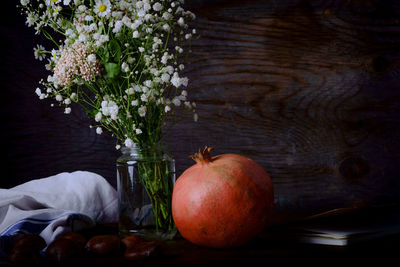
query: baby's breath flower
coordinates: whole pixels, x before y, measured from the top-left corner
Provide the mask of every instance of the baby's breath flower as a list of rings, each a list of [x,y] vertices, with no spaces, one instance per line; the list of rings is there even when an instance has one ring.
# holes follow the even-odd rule
[[[29,2],[29,0],[21,0],[20,2],[22,6],[26,6]]]
[[[101,133],[102,135],[103,131],[101,127],[97,127],[96,129],[96,133],[100,135]]]
[[[128,72],[129,70],[129,65],[125,62],[123,62],[121,66],[122,71],[124,72]]]
[[[42,93],[40,88],[36,88],[35,92],[39,97]]]
[[[154,4],[153,7],[154,11],[158,12],[162,10],[163,6],[158,2]]]
[[[95,121],[97,122],[101,121],[102,117],[102,113],[100,112],[98,112],[95,117]]]
[[[144,117],[146,114],[146,110],[147,110],[146,106],[141,106],[140,108],[139,106],[138,113],[140,117]]]
[[[134,147],[134,143],[132,139],[128,138],[124,141],[124,145],[129,148],[130,148]]]

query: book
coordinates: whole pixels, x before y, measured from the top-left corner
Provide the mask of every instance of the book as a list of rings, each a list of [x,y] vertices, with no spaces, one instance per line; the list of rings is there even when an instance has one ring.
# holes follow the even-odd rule
[[[292,223],[282,228],[278,232],[281,236],[284,235],[286,239],[296,240],[298,242],[316,244],[339,246],[344,246],[385,237],[396,234],[400,234],[400,210],[399,206],[375,206],[377,207],[337,209],[312,216]]]

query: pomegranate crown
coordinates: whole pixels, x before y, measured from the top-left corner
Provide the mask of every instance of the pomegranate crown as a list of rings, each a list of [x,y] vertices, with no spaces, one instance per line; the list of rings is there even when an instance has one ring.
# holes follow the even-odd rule
[[[204,146],[206,147],[202,150],[199,148],[198,152],[195,154],[190,156],[196,163],[200,163],[200,164],[212,162],[212,158],[210,152],[213,148],[212,147]]]

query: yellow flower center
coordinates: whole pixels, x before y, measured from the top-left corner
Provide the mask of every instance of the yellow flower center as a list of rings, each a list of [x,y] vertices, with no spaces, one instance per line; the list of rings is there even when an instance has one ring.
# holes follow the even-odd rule
[[[100,5],[99,5],[98,9],[101,13],[102,12],[106,11],[107,8],[106,5],[102,4]]]
[[[55,3],[59,0],[50,0],[54,3]]]

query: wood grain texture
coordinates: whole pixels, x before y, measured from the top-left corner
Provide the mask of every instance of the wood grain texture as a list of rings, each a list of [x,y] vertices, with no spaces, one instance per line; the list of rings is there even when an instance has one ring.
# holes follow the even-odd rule
[[[274,183],[276,211],[284,213],[310,213],[361,202],[376,203],[399,201],[400,125],[400,3],[396,1],[353,0],[327,1],[264,1],[186,0],[186,6],[198,16],[193,25],[201,37],[192,44],[192,52],[184,70],[190,81],[188,89],[190,98],[197,103],[198,123],[192,122],[192,114],[180,114],[181,121],[172,128],[165,140],[176,160],[178,175],[193,163],[188,156],[207,144],[214,147],[214,153],[240,153],[258,161],[270,174]],[[23,19],[14,16],[1,26],[1,34],[6,37],[7,52],[5,63],[1,67],[2,78],[1,97],[7,100],[1,108],[2,127],[1,140],[6,159],[2,161],[2,167],[9,175],[2,178],[2,187],[8,187],[27,180],[61,172],[82,169],[94,171],[102,175],[115,185],[115,159],[119,154],[114,148],[114,139],[104,134],[100,136],[88,127],[90,123],[79,109],[73,109],[73,113],[68,116],[37,99],[34,93],[37,83],[45,74],[40,63],[33,59],[32,48],[38,39],[23,23]]]

